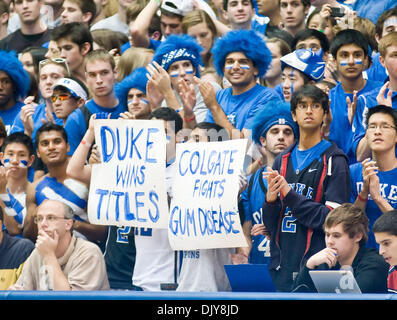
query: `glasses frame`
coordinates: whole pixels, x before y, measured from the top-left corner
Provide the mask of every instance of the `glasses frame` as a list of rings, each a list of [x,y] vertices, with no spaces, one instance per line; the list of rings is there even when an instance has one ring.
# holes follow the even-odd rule
[[[52,215],[48,215],[47,217],[42,217],[43,219],[39,220],[39,219],[36,215],[34,218],[34,223],[37,224],[42,223],[42,221],[46,220],[51,223],[54,223],[55,221],[62,220],[71,220],[69,219],[64,217],[60,217]]]
[[[44,66],[50,63],[54,63],[59,65],[63,65],[66,68],[67,72],[67,76],[70,77],[70,70],[66,59],[62,58],[48,58],[50,59],[45,59],[40,61],[39,64],[39,73]]]

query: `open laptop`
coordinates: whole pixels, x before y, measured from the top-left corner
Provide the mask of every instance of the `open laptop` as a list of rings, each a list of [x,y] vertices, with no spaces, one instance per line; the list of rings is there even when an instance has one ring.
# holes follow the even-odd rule
[[[224,265],[225,271],[228,277],[233,292],[274,292],[276,291],[271,277],[268,268],[268,264],[238,264],[236,265]]]
[[[309,273],[318,292],[321,293],[362,293],[354,277],[353,273],[349,270],[313,270],[308,272]]]

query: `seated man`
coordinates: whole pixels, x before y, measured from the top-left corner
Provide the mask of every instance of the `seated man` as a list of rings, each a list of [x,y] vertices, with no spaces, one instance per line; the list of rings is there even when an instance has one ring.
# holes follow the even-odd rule
[[[309,270],[338,270],[342,267],[351,267],[354,276],[362,293],[382,293],[387,292],[387,282],[388,266],[375,249],[365,248],[365,244],[367,240],[368,224],[368,219],[363,211],[359,208],[349,203],[346,203],[329,213],[324,223],[324,227],[326,248],[311,256],[296,278],[295,287],[304,287],[310,291],[316,292],[314,285],[309,274]]]
[[[376,241],[379,245],[379,252],[390,265],[389,273],[388,278],[388,288],[389,292],[397,293],[397,228],[397,212],[395,209],[384,214],[377,219],[374,224],[372,230],[375,235]]]
[[[64,203],[54,200],[46,200],[38,207],[36,215],[34,219],[38,227],[38,236],[36,242],[36,247],[26,262],[21,275],[15,285],[11,286],[9,290],[60,290],[64,291],[75,290],[105,290],[109,289],[109,285],[103,256],[98,246],[81,238],[74,237],[72,233],[74,215],[72,209]]]

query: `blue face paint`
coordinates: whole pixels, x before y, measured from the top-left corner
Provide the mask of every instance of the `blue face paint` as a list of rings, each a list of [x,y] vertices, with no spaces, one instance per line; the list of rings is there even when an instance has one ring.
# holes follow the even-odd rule
[[[18,166],[21,168],[27,168],[28,166],[28,161],[24,160],[20,160]],[[4,167],[11,167],[10,159],[4,159]]]
[[[348,61],[347,60],[343,60],[341,61],[340,62],[340,66],[347,66],[348,65]]]
[[[294,91],[293,88],[293,82],[292,80],[294,76],[294,69],[291,69],[290,77],[291,85],[291,98]]]
[[[180,76],[180,72],[177,70],[173,71],[172,72],[171,70],[170,75],[172,78],[176,78]],[[184,71],[186,75],[190,75],[194,74],[194,70],[191,68],[187,69],[184,69]]]
[[[250,70],[250,66],[245,64],[241,64],[240,67],[241,69],[246,70]]]
[[[363,62],[361,58],[357,58],[359,59],[354,59],[354,64],[358,65],[362,65]]]

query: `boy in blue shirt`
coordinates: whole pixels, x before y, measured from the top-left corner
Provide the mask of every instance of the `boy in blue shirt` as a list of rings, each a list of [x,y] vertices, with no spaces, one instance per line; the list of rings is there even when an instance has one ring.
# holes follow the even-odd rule
[[[87,86],[92,94],[92,99],[88,100],[84,106],[72,112],[69,116],[65,124],[65,128],[70,146],[69,154],[72,154],[80,143],[88,127],[89,119],[92,114],[99,113],[110,115],[110,119],[117,119],[121,113],[127,111],[127,106],[120,103],[115,93],[115,85],[117,77],[117,72],[114,59],[106,50],[100,49],[88,53],[85,59],[85,70]]]
[[[255,117],[252,129],[254,142],[259,146],[259,149],[267,163],[261,163],[261,167],[247,179],[249,182],[247,187],[242,193],[239,202],[239,204],[244,215],[243,231],[248,241],[250,252],[244,252],[245,248],[237,248],[238,252],[246,255],[249,263],[269,264],[270,258],[270,242],[264,234],[264,228],[262,220],[262,205],[264,201],[267,190],[267,180],[263,178],[263,172],[266,172],[266,166],[272,166],[275,157],[291,145],[298,136],[298,127],[292,118],[289,104],[270,101]]]
[[[397,61],[396,57],[397,51],[397,33],[393,32],[383,37],[379,43],[380,61],[385,67],[389,75],[389,81],[385,83],[381,89],[375,89],[371,92],[360,97],[357,101],[357,108],[355,113],[353,126],[354,128],[353,143],[352,148],[356,155],[358,161],[361,161],[370,156],[371,152],[367,143],[365,133],[365,125],[368,109],[379,104],[386,105],[397,111]]]
[[[397,158],[395,154],[395,150],[397,141],[397,111],[389,107],[380,105],[369,109],[368,113],[366,135],[366,139],[372,154],[371,158],[367,158],[361,163],[357,163],[350,166],[351,178],[351,202],[365,211],[369,219],[369,225],[371,229],[376,219],[384,213],[397,208],[397,184],[396,180],[397,172]],[[373,232],[370,230],[367,247],[377,248]]]
[[[331,45],[330,51],[336,62],[338,72],[340,81],[329,93],[329,98],[331,101],[330,108],[332,115],[332,119],[329,136],[329,140],[334,141],[337,145],[348,156],[350,165],[357,161],[354,153],[352,149],[353,137],[352,121],[354,112],[350,113],[347,99],[353,101],[358,97],[375,89],[380,89],[382,83],[364,79],[363,72],[366,65],[368,65],[369,54],[368,50],[369,46],[368,42],[362,33],[353,29],[347,29],[339,32],[335,37]]]
[[[308,258],[325,247],[323,228],[324,221],[330,211],[349,200],[350,186],[349,170],[346,155],[332,142],[322,139],[321,130],[323,121],[329,111],[328,96],[320,89],[312,85],[306,85],[292,95],[291,108],[292,117],[299,127],[299,140],[276,157],[272,167],[267,167],[266,177],[268,185],[262,214],[263,222],[271,236],[270,250],[271,256],[269,267],[276,290],[283,291],[292,291],[293,279],[293,274],[299,271]]]

